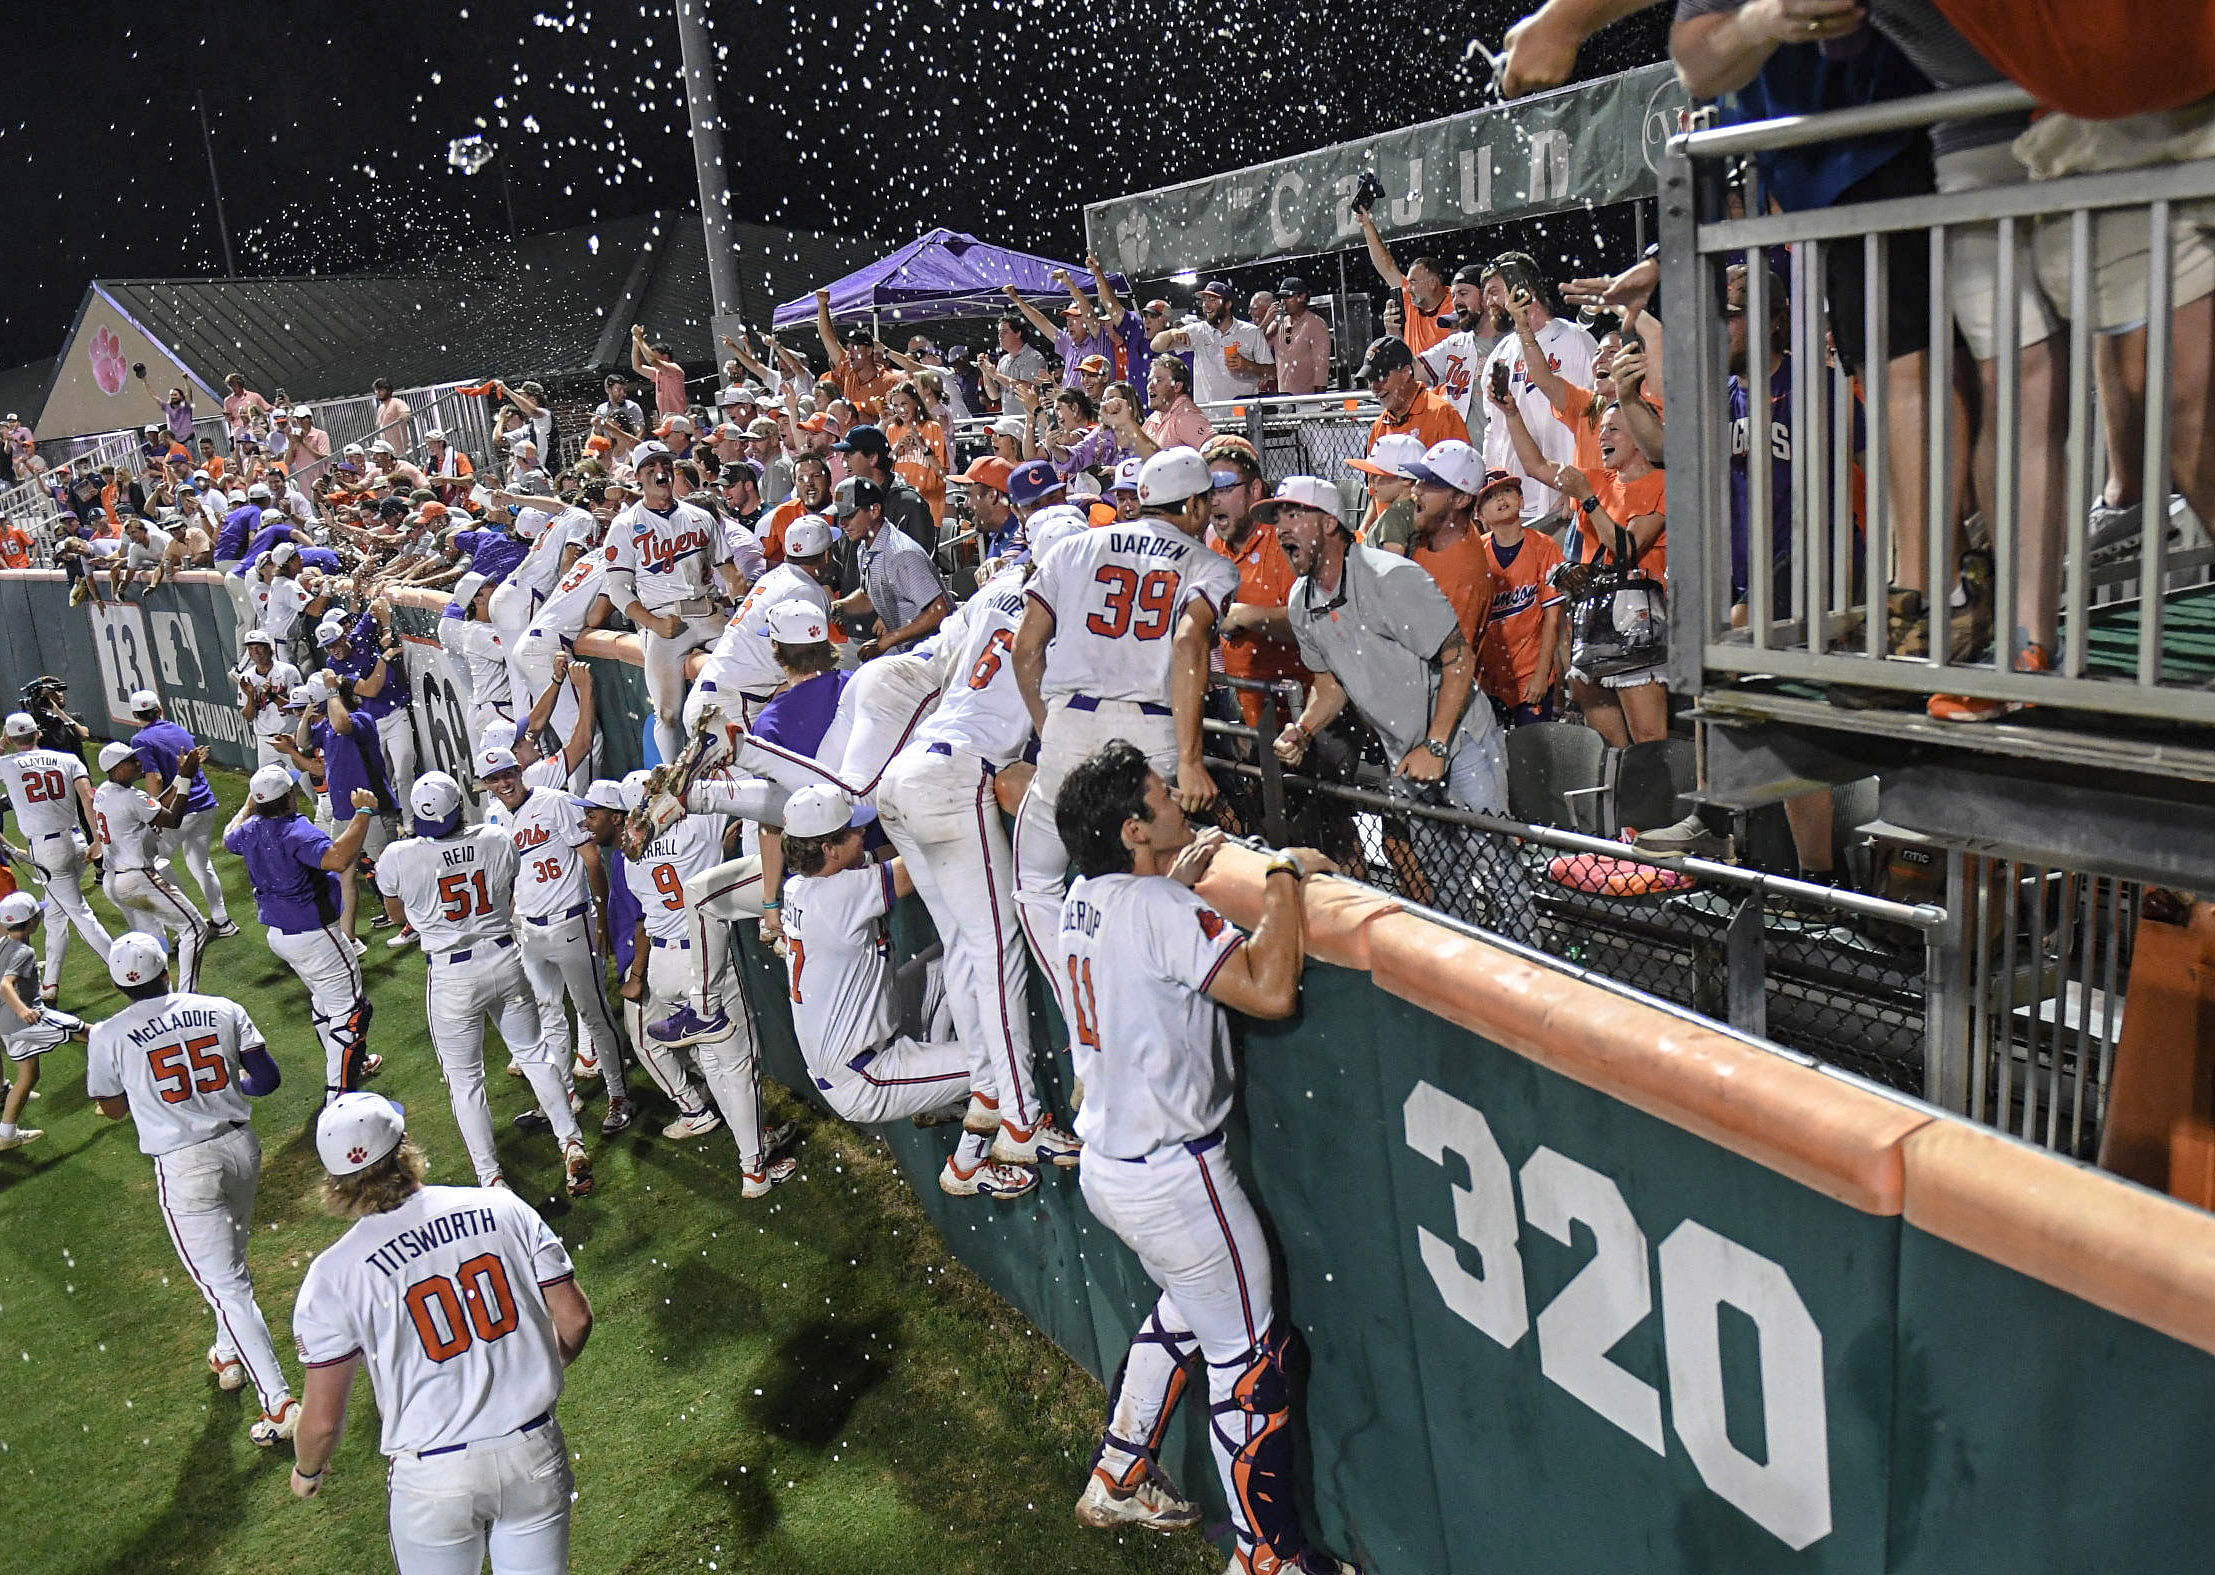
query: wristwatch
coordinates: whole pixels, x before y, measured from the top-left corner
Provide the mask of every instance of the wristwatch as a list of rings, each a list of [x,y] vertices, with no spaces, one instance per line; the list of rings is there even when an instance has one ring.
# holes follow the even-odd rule
[[[1446,745],[1435,739],[1426,738],[1419,747],[1423,748],[1442,761],[1448,759],[1449,751]]]
[[[1588,516],[1595,512],[1601,507],[1600,501],[1595,494],[1579,501],[1578,507],[1581,512]]]

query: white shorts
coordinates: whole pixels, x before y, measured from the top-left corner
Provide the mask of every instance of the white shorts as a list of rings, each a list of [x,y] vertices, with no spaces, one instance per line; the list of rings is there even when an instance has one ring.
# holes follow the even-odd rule
[[[1998,349],[2000,240],[1998,223],[1950,227],[1947,231],[1948,298],[1957,322],[1978,361],[1993,361]],[[1949,194],[2027,182],[2028,171],[2005,143],[1947,152],[1934,161],[1937,192]],[[2057,333],[2062,318],[2051,302],[2068,299],[2066,293],[2051,299],[2041,285],[2031,248],[2032,225],[2020,221],[2014,229],[2018,346],[2026,349]]]

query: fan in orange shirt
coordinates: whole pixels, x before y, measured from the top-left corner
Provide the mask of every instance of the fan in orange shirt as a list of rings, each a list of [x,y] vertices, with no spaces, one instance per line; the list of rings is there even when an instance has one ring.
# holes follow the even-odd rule
[[[1495,590],[1479,652],[1479,682],[1503,728],[1552,720],[1561,630],[1566,598],[1551,582],[1552,571],[1565,560],[1561,547],[1543,532],[1526,530],[1521,521],[1522,487],[1520,478],[1506,471],[1491,470],[1478,497],[1478,520]]]
[[[1218,623],[1222,669],[1230,677],[1265,682],[1309,677],[1291,635],[1286,609],[1295,575],[1273,528],[1275,509],[1270,505],[1259,456],[1250,442],[1233,434],[1217,434],[1203,449],[1211,478],[1209,547],[1238,566],[1239,585]],[[1247,726],[1260,725],[1262,696],[1240,689],[1237,697]]]
[[[784,536],[791,523],[804,515],[813,514],[827,518],[832,496],[832,482],[828,460],[820,454],[801,454],[793,463],[794,496],[773,509],[764,522],[760,534],[764,555],[771,567],[783,563],[785,557]]]
[[[1604,469],[1592,478],[1573,466],[1554,466],[1546,480],[1577,503],[1581,515],[1564,548],[1570,561],[1580,563],[1628,558],[1654,580],[1666,579],[1666,477],[1627,436],[1620,409],[1612,406],[1600,419],[1600,443]],[[1571,672],[1572,690],[1587,722],[1617,748],[1667,736],[1667,697],[1658,666],[1590,681]]]
[[[882,429],[894,457],[893,470],[922,496],[931,512],[933,524],[943,524],[950,459],[944,425],[928,417],[921,390],[912,378],[902,378],[886,395],[886,420]]]
[[[1431,574],[1456,612],[1463,634],[1472,648],[1481,648],[1496,590],[1491,556],[1477,523],[1478,495],[1485,490],[1488,478],[1481,456],[1466,441],[1446,440],[1432,445],[1420,460],[1407,466],[1415,485],[1416,522],[1411,557]]]
[[[1426,449],[1442,441],[1468,442],[1469,432],[1465,421],[1456,406],[1424,385],[1413,354],[1403,340],[1387,336],[1371,342],[1355,380],[1370,390],[1383,407],[1383,413],[1372,422],[1367,447],[1372,453],[1381,438],[1402,432],[1421,439]]]

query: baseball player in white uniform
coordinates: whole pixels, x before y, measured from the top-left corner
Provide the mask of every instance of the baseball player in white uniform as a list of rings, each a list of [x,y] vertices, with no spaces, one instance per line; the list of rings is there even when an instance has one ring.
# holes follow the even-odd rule
[[[897,899],[915,890],[901,859],[873,863],[865,851],[864,828],[875,814],[835,788],[817,785],[794,794],[784,809],[784,841],[790,874],[783,887],[783,932],[792,1019],[804,1060],[827,1104],[845,1119],[865,1125],[967,1108],[972,1052],[957,1040],[919,1041],[897,1030],[885,923]],[[941,1173],[940,1188],[956,1196],[1017,1197],[1037,1186],[1036,1172],[989,1159],[990,1134],[965,1129]]]
[[[1204,543],[1212,481],[1206,460],[1194,448],[1174,447],[1155,453],[1140,470],[1140,518],[1075,534],[1038,559],[1010,653],[1018,684],[1040,738],[1037,771],[1017,814],[1013,845],[1019,914],[1067,1022],[1073,1021],[1056,936],[1067,861],[1052,808],[1066,773],[1112,738],[1131,739],[1165,776],[1173,776],[1185,807],[1201,809],[1216,793],[1202,760],[1202,718],[1213,627],[1239,586],[1238,568]]]
[[[739,584],[729,560],[727,540],[712,514],[673,495],[674,460],[666,446],[649,440],[633,449],[633,463],[642,491],[641,499],[618,514],[610,524],[607,541],[616,553],[609,566],[609,597],[641,631],[644,674],[654,713],[655,742],[662,760],[672,760],[682,751],[687,652],[718,640],[728,619],[719,609],[718,590],[733,604],[739,599]]]
[[[555,1060],[537,1003],[516,952],[512,921],[518,855],[503,826],[464,827],[461,788],[451,775],[433,771],[418,778],[410,796],[414,835],[392,844],[378,860],[377,886],[394,918],[404,917],[419,935],[427,963],[426,1016],[459,1129],[481,1186],[503,1185],[485,1084],[483,1041],[485,1020],[493,1016],[510,1054],[521,1066],[562,1149],[568,1194],[582,1197],[593,1189],[593,1167],[575,1116],[566,1067]]]
[[[246,1010],[230,1000],[172,989],[166,952],[160,937],[136,932],[118,937],[108,955],[108,972],[130,1003],[92,1027],[88,1041],[87,1091],[105,1117],[133,1119],[140,1149],[153,1160],[159,1206],[178,1256],[215,1315],[216,1339],[206,1358],[222,1389],[234,1391],[250,1380],[260,1397],[261,1416],[250,1428],[254,1443],[266,1447],[293,1436],[299,1412],[253,1290],[247,1259],[262,1159],[247,1100],[276,1091],[282,1076]]]
[[[496,748],[479,751],[475,762],[479,782],[506,810],[506,828],[517,857],[514,908],[524,973],[533,991],[556,1066],[570,1060],[569,1032],[564,996],[575,1005],[577,1019],[609,1094],[601,1131],[612,1135],[630,1126],[634,1112],[625,1084],[620,1035],[605,993],[609,885],[601,845],[585,825],[584,804],[561,785],[528,785],[512,751]]]
[[[289,540],[274,544],[243,578],[251,624],[270,633],[279,654],[289,659],[296,656],[301,645],[302,617],[310,599],[292,574],[299,558],[298,548]]]
[[[38,746],[38,723],[28,712],[16,711],[0,723],[7,751],[0,759],[0,776],[32,861],[44,883],[47,930],[42,996],[48,1003],[56,998],[72,928],[105,960],[110,938],[104,924],[91,910],[82,889],[88,847],[78,824],[81,809],[86,823],[96,826],[90,775],[77,755]]]
[[[174,932],[178,937],[177,977],[186,990],[196,989],[201,956],[212,934],[208,922],[158,864],[158,833],[180,824],[187,790],[197,778],[207,750],[201,745],[181,757],[178,773],[166,786],[159,804],[137,784],[144,772],[131,745],[114,741],[102,747],[98,759],[104,778],[93,794],[95,824],[105,851],[104,889],[133,930],[158,937]]]
[[[32,941],[42,913],[39,898],[18,890],[0,898],[0,1043],[11,1066],[11,1080],[0,1115],[0,1151],[18,1148],[43,1136],[41,1129],[19,1127],[19,1120],[38,1080],[42,1055],[69,1039],[88,1033],[84,1021],[43,1003]]]
[[[608,608],[606,570],[612,554],[608,547],[595,547],[579,555],[537,606],[528,628],[512,650],[511,667],[522,687],[522,704],[533,708],[549,688],[560,683],[563,657],[571,653],[583,632],[604,622]],[[567,738],[578,713],[574,696],[565,691],[557,700],[548,720],[558,734]]]
[[[239,693],[241,711],[255,737],[257,766],[284,765],[284,757],[271,740],[291,729],[283,707],[286,700],[303,676],[293,663],[277,659],[272,638],[265,630],[253,629],[244,636],[244,658],[234,674]]]
[[[485,575],[471,571],[455,583],[452,600],[439,620],[437,638],[467,683],[469,736],[477,739],[496,723],[514,726],[514,708],[506,645],[484,615],[491,584]]]
[[[998,774],[1024,758],[1033,737],[1032,723],[1007,656],[1028,602],[1023,589],[1036,560],[998,574],[965,603],[947,631],[950,682],[939,703],[885,773],[876,798],[882,823],[932,916],[943,944],[945,985],[958,1036],[974,1054],[968,1128],[993,1134],[992,1158],[1009,1163],[1076,1163],[1079,1144],[1053,1122],[1037,1095],[1027,991],[1028,967],[1016,913],[1012,854],[995,786]],[[1038,555],[1086,527],[1081,517],[1069,512],[1033,521],[1032,552]]]
[[[1067,773],[1055,811],[1077,875],[1061,907],[1060,934],[1076,1014],[1069,1023],[1087,1088],[1076,1122],[1085,1147],[1079,1176],[1087,1205],[1139,1258],[1162,1291],[1112,1384],[1109,1422],[1076,1513],[1080,1523],[1105,1529],[1137,1524],[1163,1530],[1196,1524],[1199,1511],[1166,1480],[1154,1458],[1195,1353],[1207,1364],[1210,1437],[1237,1544],[1229,1570],[1240,1575],[1346,1575],[1355,1569],[1307,1542],[1295,1498],[1290,1418],[1293,1330],[1274,1318],[1270,1251],[1260,1222],[1221,1146],[1235,1091],[1223,1006],[1260,1019],[1285,1019],[1296,1009],[1303,959],[1301,883],[1334,867],[1313,849],[1287,850],[1268,866],[1261,922],[1248,939],[1193,891],[1223,841],[1215,830],[1195,839],[1174,794],[1137,745],[1117,739]]]
[[[566,1575],[574,1476],[556,1410],[566,1371],[590,1338],[593,1316],[564,1245],[536,1212],[505,1188],[424,1186],[425,1158],[406,1134],[401,1108],[376,1094],[348,1093],[324,1108],[315,1128],[327,1209],[353,1222],[343,1237],[312,1260],[296,1301],[292,1328],[306,1374],[290,1487],[302,1499],[317,1496],[342,1435],[356,1369],[366,1362],[381,1421],[380,1449],[389,1458],[387,1523],[399,1575],[479,1575],[489,1555],[493,1575]]]
[[[706,658],[686,698],[682,720],[689,734],[705,707],[714,703],[723,713],[732,736],[749,724],[784,682],[786,674],[777,665],[769,621],[770,609],[795,599],[812,605],[827,625],[831,613],[828,583],[836,573],[830,554],[834,530],[819,516],[805,515],[788,525],[785,536],[785,561],[767,571],[753,584]]]
[[[598,529],[589,511],[562,506],[557,499],[531,498],[494,488],[490,499],[495,508],[515,507],[513,533],[529,545],[525,556],[507,573],[488,600],[487,617],[503,640],[512,668],[519,643],[535,621],[535,612],[567,570],[570,546],[589,544]],[[519,706],[527,706],[536,693],[525,693],[519,672],[515,674]]]

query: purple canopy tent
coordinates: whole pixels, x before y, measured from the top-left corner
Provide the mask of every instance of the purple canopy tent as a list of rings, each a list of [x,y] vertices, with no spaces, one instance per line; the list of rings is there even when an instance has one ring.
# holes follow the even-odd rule
[[[1051,277],[1057,268],[1067,268],[1090,293],[1090,271],[1075,265],[978,241],[973,236],[938,228],[829,286],[831,312],[835,321],[879,320],[916,322],[995,313],[1006,305],[1003,286],[1013,283],[1024,297],[1036,301],[1067,300],[1067,291]],[[815,320],[816,303],[812,295],[778,306],[773,319],[776,330],[804,327]],[[1128,281],[1113,273],[1109,279],[1128,303]]]

